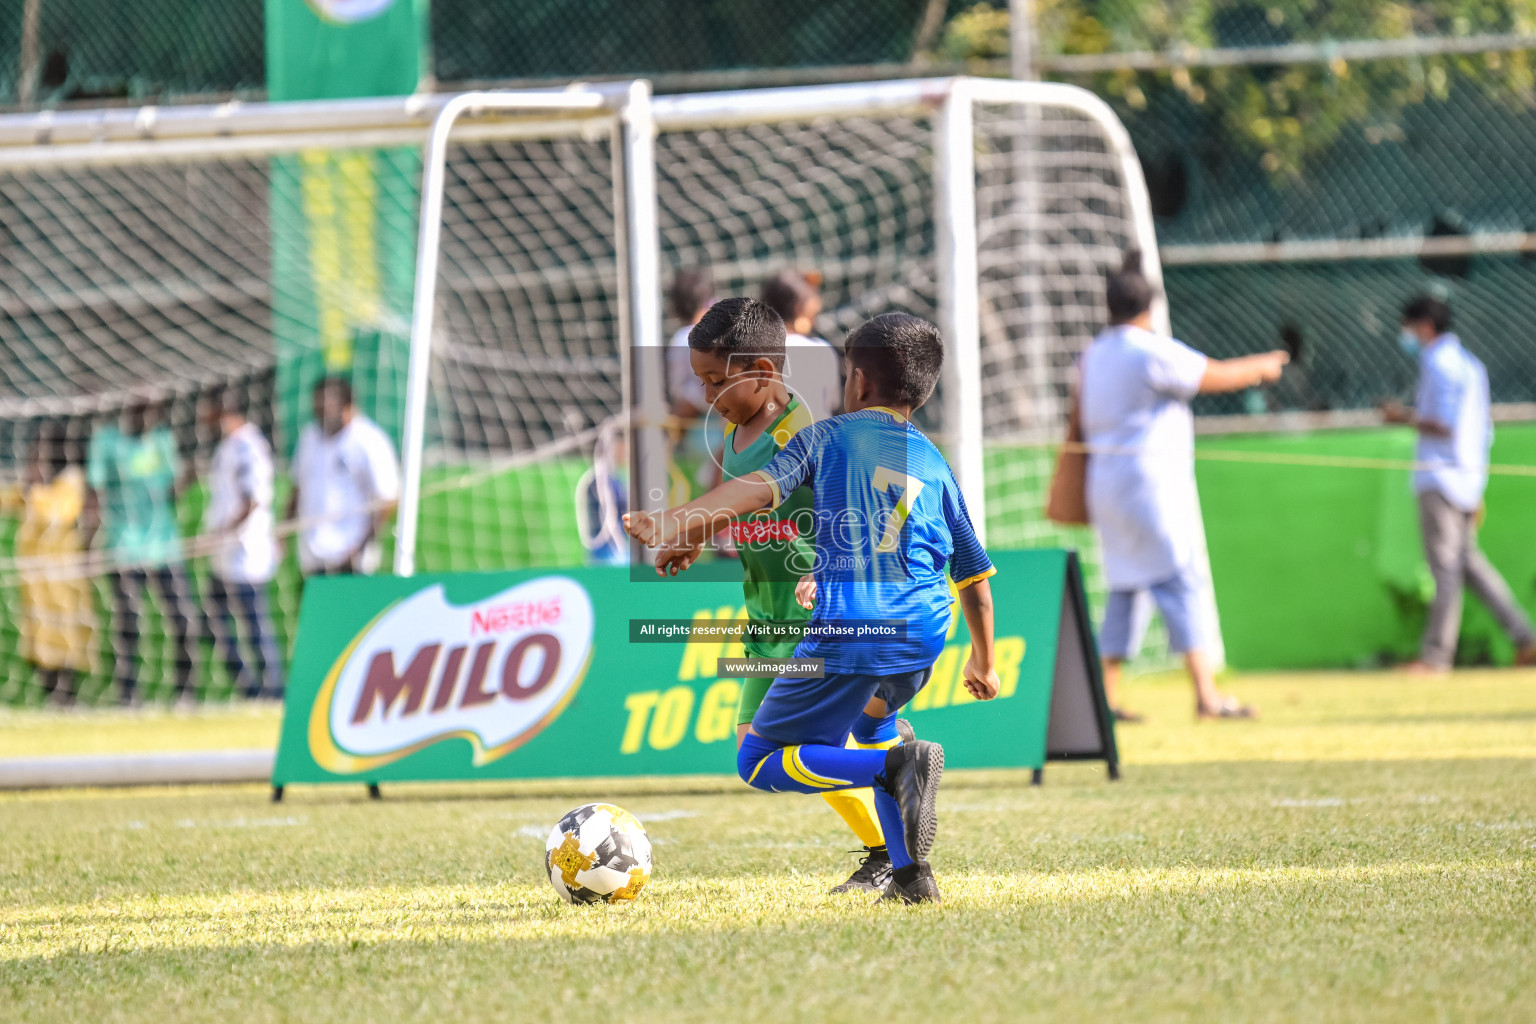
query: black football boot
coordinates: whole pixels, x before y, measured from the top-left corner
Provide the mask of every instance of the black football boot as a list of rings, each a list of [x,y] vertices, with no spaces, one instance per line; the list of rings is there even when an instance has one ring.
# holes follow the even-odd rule
[[[862,891],[881,892],[887,887],[891,877],[891,863],[886,847],[863,847],[864,854],[858,867],[846,881],[830,890],[834,894]]]
[[[885,770],[874,780],[896,800],[903,823],[905,842],[908,854],[914,861],[926,861],[937,833],[936,798],[944,763],[944,751],[939,744],[928,741],[916,740],[890,748],[887,752]]]
[[[927,903],[937,904],[942,902],[930,865],[925,861],[918,861],[906,868],[893,871],[889,882],[877,902],[901,902],[908,905]]]

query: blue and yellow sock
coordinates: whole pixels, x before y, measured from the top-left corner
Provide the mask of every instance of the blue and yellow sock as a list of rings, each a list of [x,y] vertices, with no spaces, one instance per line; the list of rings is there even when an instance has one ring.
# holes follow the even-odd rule
[[[768,791],[814,793],[870,787],[885,767],[886,753],[884,749],[850,748],[811,744],[782,746],[749,732],[738,751],[738,770],[741,778],[755,788]]]
[[[823,798],[844,821],[862,845],[872,850],[886,846],[873,789],[851,789],[823,792]],[[897,744],[900,739],[895,727],[895,713],[882,718],[875,718],[861,713],[853,728],[848,745],[865,749],[886,749]]]
[[[775,792],[819,793],[873,787],[875,805],[893,868],[908,868],[913,862],[904,844],[904,830],[898,805],[882,785],[889,751],[885,748],[857,749],[812,744],[781,746],[749,732],[738,751],[738,773],[753,788]]]
[[[905,844],[905,835],[899,807],[894,798],[882,787],[877,785],[873,789],[874,803],[886,841],[887,849],[893,869],[905,868],[914,863]]]
[[[886,749],[899,743],[899,735],[896,728],[897,715],[894,711],[879,719],[861,712],[854,724],[852,731],[853,740],[861,747]]]
[[[897,801],[878,783],[872,790],[873,801],[893,869],[905,868],[913,863],[904,842],[904,830]],[[853,732],[854,739],[864,745],[886,750],[897,745],[899,741],[896,725],[897,715],[893,712],[879,719],[862,713],[855,724]]]

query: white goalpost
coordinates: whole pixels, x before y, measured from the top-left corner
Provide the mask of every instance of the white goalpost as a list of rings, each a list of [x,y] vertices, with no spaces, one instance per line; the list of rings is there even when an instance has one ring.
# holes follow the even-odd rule
[[[533,102],[527,94],[487,92],[462,94],[446,102],[433,120],[425,150],[403,442],[403,483],[398,512],[394,569],[397,576],[414,574],[428,395],[437,302],[437,289],[448,144],[457,121],[465,115],[545,109],[592,112],[607,109],[615,110],[614,206],[623,213],[616,225],[623,233],[617,246],[621,271],[619,336],[632,344],[653,346],[659,342],[660,314],[654,222],[654,175],[651,162],[648,82],[638,81],[607,91],[551,93]]]
[[[1160,278],[1147,192],[1128,135],[1107,105],[1085,89],[1050,83],[948,78],[652,97],[647,82],[388,99],[67,112],[0,116],[0,203],[7,213],[0,304],[10,318],[9,371],[0,394],[0,476],[19,485],[40,457],[83,469],[91,442],[132,408],[150,406],[193,479],[204,469],[216,438],[198,415],[198,401],[218,389],[237,389],[276,451],[281,491],[311,385],[323,375],[348,377],[363,409],[400,441],[404,472],[392,558],[398,573],[571,565],[585,556],[571,502],[598,437],[626,416],[658,432],[667,410],[650,361],[674,326],[663,317],[662,291],[678,268],[707,267],[720,294],[754,294],[764,277],[791,267],[823,276],[821,332],[832,339],[876,313],[900,308],[938,321],[951,351],[939,397],[921,421],[951,457],[977,526],[995,547],[1065,544],[1082,548],[1093,580],[1092,538],[1044,521],[1044,495],[1075,358],[1102,324],[1103,276],[1133,244]],[[127,643],[119,581],[126,569],[156,568],[101,540],[73,554],[0,553],[0,601],[10,622],[25,622],[37,573],[77,581],[82,597],[72,623],[91,655],[75,666],[83,699],[102,699],[130,669],[144,694],[164,694],[179,676],[188,646],[171,631],[173,597],[141,596],[143,639]],[[630,502],[655,506],[678,485],[660,444],[637,444]],[[193,602],[205,586],[208,540],[184,506],[176,567]],[[36,668],[13,632],[1,634],[0,701],[31,690]],[[289,561],[271,586],[275,617],[286,640],[298,605],[299,577]],[[234,685],[215,658],[194,653],[201,692],[219,696]]]
[[[994,246],[994,256],[1017,258],[1016,273],[1026,277],[1045,258],[1046,232],[1074,235],[1076,251],[1060,263],[1076,261],[1075,276],[1098,280],[1127,243],[1143,249],[1148,275],[1160,285],[1161,276],[1148,196],[1129,136],[1106,103],[1082,88],[1052,83],[959,78],[897,81],[656,97],[631,86],[621,119],[629,124],[648,123],[658,135],[769,127],[783,131],[856,119],[928,121],[934,241],[930,303],[950,348],[941,428],[963,490],[984,538],[988,506],[984,451],[988,442],[983,385],[980,246],[987,229],[1022,235],[1022,244]],[[974,112],[977,107],[1063,111],[1098,133],[1102,159],[1077,169],[1085,178],[1101,173],[1098,190],[1119,191],[1120,211],[1098,214],[1106,223],[1119,216],[1119,230],[1095,232],[1082,215],[1106,198],[1087,191],[1077,198],[1081,206],[1052,225],[1049,204],[1031,207],[1052,184],[1014,180],[1014,210],[979,226],[977,217],[977,134]],[[621,290],[629,308],[645,310],[622,332],[636,348],[661,345],[658,272],[663,257],[656,232],[654,161],[659,159],[648,132],[631,130],[621,136],[626,153],[614,162],[626,208],[624,245],[618,255],[621,273],[640,287]],[[423,226],[418,259],[410,423],[425,417],[425,386],[415,387],[424,374],[433,326],[432,290],[438,240],[433,214],[441,205],[441,169],[453,122],[468,110],[496,103],[495,93],[461,95],[439,114],[427,148]],[[395,571],[409,574],[414,564],[413,487],[419,489],[420,475],[408,473]],[[1059,406],[1037,394],[1035,412],[1016,423],[1013,440],[1039,443],[1058,426],[1046,412]],[[661,465],[641,466],[635,494],[651,507],[668,490]],[[654,403],[639,421],[656,425],[664,418],[659,389],[629,382],[624,389],[627,403]],[[1058,391],[1065,387],[1065,365],[1059,357],[1043,378],[1046,388]],[[1089,337],[1081,332],[1048,355],[1073,357]],[[1168,331],[1167,304],[1160,302],[1155,314],[1161,330]],[[1019,339],[1003,336],[990,339],[995,350],[1006,350]],[[407,428],[407,451],[416,452],[421,437]],[[1057,180],[1050,202],[1061,203],[1063,181]],[[1065,306],[1096,302],[1075,294]],[[1018,134],[1009,141],[1027,147],[1029,139]],[[660,451],[661,445],[640,445],[644,452]],[[1032,165],[1020,158],[1014,168]]]

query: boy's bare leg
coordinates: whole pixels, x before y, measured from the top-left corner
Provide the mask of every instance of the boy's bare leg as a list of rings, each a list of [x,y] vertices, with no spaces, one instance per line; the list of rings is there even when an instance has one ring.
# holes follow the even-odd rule
[[[1111,710],[1119,710],[1118,691],[1122,669],[1123,659],[1106,657],[1102,659],[1103,684],[1107,703]]]
[[[1131,724],[1141,723],[1145,719],[1141,714],[1123,709],[1118,700],[1118,690],[1122,675],[1124,659],[1105,656],[1102,660],[1103,678],[1106,700],[1112,716],[1116,722]]]
[[[1203,649],[1193,649],[1185,653],[1185,664],[1195,688],[1197,699],[1197,715],[1203,717],[1236,718],[1253,718],[1256,714],[1253,708],[1242,705],[1235,699],[1219,693],[1214,682],[1214,670],[1209,653]]]
[[[1185,664],[1196,692],[1198,708],[1204,710],[1213,709],[1219,706],[1223,698],[1214,685],[1214,672],[1208,653],[1202,649],[1194,649],[1185,653]]]

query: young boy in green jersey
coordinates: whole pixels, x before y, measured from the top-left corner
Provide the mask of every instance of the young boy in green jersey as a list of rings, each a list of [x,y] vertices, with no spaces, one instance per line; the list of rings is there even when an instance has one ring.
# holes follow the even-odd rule
[[[688,334],[690,364],[703,385],[706,405],[725,421],[722,467],[725,481],[762,470],[814,416],[787,388],[783,376],[786,328],[778,313],[762,302],[739,297],[721,300],[709,308]],[[768,659],[791,659],[810,611],[796,597],[797,584],[813,570],[815,556],[811,536],[814,513],[810,486],[793,491],[777,509],[739,517],[730,529],[742,566],[747,621],[742,642],[747,657]],[[858,870],[832,892],[883,891],[890,878],[890,860],[869,789],[826,792],[824,797],[854,832],[865,851]],[[738,746],[774,678],[770,676],[743,679],[738,710]],[[656,558],[658,573],[676,575],[695,561],[701,548],[663,549]],[[882,748],[895,745],[889,741],[858,745]],[[902,721],[903,739],[911,733]]]

